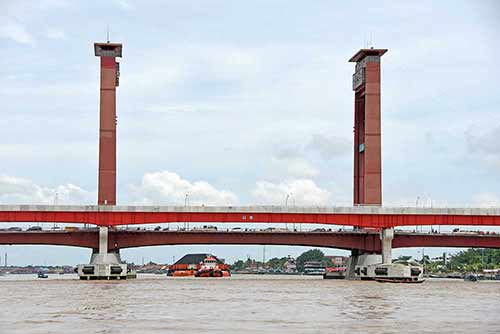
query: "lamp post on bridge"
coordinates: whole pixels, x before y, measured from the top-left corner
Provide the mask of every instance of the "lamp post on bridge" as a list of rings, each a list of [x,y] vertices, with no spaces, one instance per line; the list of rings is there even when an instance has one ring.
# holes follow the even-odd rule
[[[416,209],[418,208],[418,204],[420,199],[420,196],[417,196],[416,199],[415,203],[415,207]],[[418,232],[419,225],[418,227],[417,225],[415,230]],[[421,230],[421,227],[420,228]]]
[[[185,208],[189,207],[189,193],[186,193],[185,196],[185,202],[184,204]],[[185,230],[189,229],[189,224],[188,222],[184,222],[184,228]]]
[[[288,208],[288,201],[291,195],[290,193],[287,193],[285,201],[285,207]],[[288,225],[289,224],[285,223],[285,227],[288,231]]]

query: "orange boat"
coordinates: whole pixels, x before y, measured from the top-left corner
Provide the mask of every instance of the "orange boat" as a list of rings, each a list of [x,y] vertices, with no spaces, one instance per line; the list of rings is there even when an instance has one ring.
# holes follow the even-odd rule
[[[178,271],[174,271],[171,276],[175,277],[179,277],[194,276],[196,272],[195,270],[176,270]]]
[[[225,264],[215,256],[210,254],[187,254],[174,264],[170,266],[166,276],[179,277],[231,277],[229,265]]]
[[[215,257],[208,257],[203,260],[200,264],[200,268],[195,272],[195,277],[229,277],[230,273],[226,265],[222,264],[220,265]]]

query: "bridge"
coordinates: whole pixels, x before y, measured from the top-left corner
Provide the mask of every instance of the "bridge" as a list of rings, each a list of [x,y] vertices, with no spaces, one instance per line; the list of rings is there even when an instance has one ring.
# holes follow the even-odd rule
[[[108,252],[114,252],[120,249],[138,247],[168,245],[205,244],[243,245],[285,245],[319,247],[334,248],[348,250],[359,250],[372,253],[380,253],[382,249],[380,237],[377,232],[360,230],[316,231],[303,232],[293,231],[234,231],[230,230],[220,231],[203,231],[198,230],[176,231],[110,230],[108,237]],[[395,231],[392,248],[413,247],[451,247],[500,248],[500,234],[454,233],[417,233],[401,231]],[[73,231],[0,231],[0,244],[9,245],[55,245],[81,247],[97,250],[99,246],[98,231],[88,230]]]
[[[208,206],[110,206],[106,205],[74,206],[16,205],[0,205],[0,222],[35,222],[91,224],[106,227],[124,225],[189,222],[196,223],[244,223],[313,224],[340,225],[386,229],[400,226],[435,225],[500,226],[500,208],[395,208],[372,206],[338,207],[302,207],[256,206],[226,207]]]
[[[213,243],[302,245],[353,249],[350,270],[362,260],[357,256],[364,252],[382,252],[382,264],[392,264],[392,247],[436,246],[463,247],[498,247],[498,238],[493,236],[423,235],[404,235],[395,231],[395,227],[424,225],[439,226],[500,226],[500,209],[462,208],[390,208],[382,206],[381,117],[381,58],[388,49],[361,49],[348,61],[356,63],[352,81],[352,88],[354,92],[354,134],[353,207],[317,207],[261,206],[236,207],[184,206],[116,206],[116,89],[119,84],[119,64],[115,59],[122,56],[122,43],[94,43],[94,53],[100,60],[100,103],[98,193],[97,205],[82,206],[0,205],[0,223],[17,223],[21,222],[91,224],[98,226],[99,232],[80,231],[72,233],[50,232],[38,232],[0,233],[0,243],[13,244],[56,244],[93,248],[93,253],[90,266],[80,265],[79,274],[85,276],[80,269],[92,268],[93,278],[111,278],[110,269],[119,267],[121,273],[127,269],[119,258],[119,248],[166,244]],[[215,233],[179,232],[152,233],[144,232],[117,231],[113,227],[124,225],[182,223],[291,224],[310,224],[337,225],[376,229],[377,233],[281,233],[275,234],[219,232]]]

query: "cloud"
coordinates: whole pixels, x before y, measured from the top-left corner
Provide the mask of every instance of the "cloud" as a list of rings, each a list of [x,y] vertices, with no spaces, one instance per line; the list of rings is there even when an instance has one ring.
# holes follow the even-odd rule
[[[320,175],[320,171],[315,164],[321,164],[321,160],[325,161],[342,157],[342,156],[351,151],[350,141],[344,138],[329,135],[317,134],[312,134],[308,142],[297,138],[288,139],[288,141],[299,142],[301,144],[287,144],[279,143],[275,146],[272,158],[276,168],[286,172],[289,177],[296,178],[314,178]]]
[[[320,171],[316,168],[309,162],[303,159],[297,158],[295,159],[287,160],[286,167],[288,174],[292,177],[301,177],[310,178],[318,176]]]
[[[219,190],[205,181],[200,181],[190,182],[181,178],[178,174],[167,171],[159,171],[145,174],[140,185],[131,187],[132,196],[138,204],[151,205],[185,205],[186,194],[188,194],[189,205],[236,205],[239,201],[236,195],[230,191],[224,190]]]
[[[500,167],[500,147],[498,144],[498,139],[500,136],[500,126],[496,126],[488,131],[476,134],[471,126],[465,133],[465,138],[468,152],[473,155],[476,155],[478,159],[487,165],[494,166],[492,167],[496,168]]]
[[[306,148],[306,149],[317,152],[321,155],[323,159],[328,160],[351,152],[351,145],[350,141],[345,138],[333,136],[332,135],[314,134]]]
[[[129,1],[123,0],[113,0],[112,2],[119,8],[125,11],[131,11],[135,9],[135,8]]]
[[[4,175],[0,175],[0,204],[55,204],[57,201],[57,204],[90,204],[96,201],[96,196],[95,192],[90,192],[70,183],[51,188],[38,185],[30,180],[21,178]]]
[[[277,170],[284,171],[289,177],[296,178],[311,178],[315,177],[319,174],[319,170],[312,165],[307,159],[304,155],[304,153],[301,147],[292,146],[288,145],[289,146],[280,146],[276,147],[273,153],[272,160],[273,164]]]
[[[0,21],[4,21],[0,25],[0,38],[9,39],[21,44],[34,45],[34,40],[32,35],[26,31],[25,27],[21,24],[9,18],[0,16]]]
[[[498,144],[498,139],[500,135],[500,124],[494,128],[488,131],[476,134],[472,127],[467,130],[465,134],[469,152],[474,153],[484,153],[500,157],[500,147]]]
[[[257,204],[276,205],[284,205],[288,195],[288,205],[319,206],[330,205],[331,195],[329,191],[319,188],[311,179],[296,179],[278,183],[274,183],[266,181],[261,181],[257,182],[256,186],[252,193],[254,200]]]
[[[500,197],[497,195],[493,193],[489,192],[483,192],[474,196],[473,201],[474,207],[500,207]]]
[[[45,35],[47,38],[57,40],[61,40],[65,38],[65,31],[52,28],[50,29],[48,29]]]

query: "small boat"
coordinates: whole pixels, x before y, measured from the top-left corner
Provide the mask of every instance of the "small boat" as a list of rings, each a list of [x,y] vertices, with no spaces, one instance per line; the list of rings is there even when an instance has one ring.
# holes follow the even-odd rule
[[[304,275],[319,275],[323,276],[326,272],[326,266],[324,265],[319,261],[306,261],[304,264]]]
[[[333,267],[329,268],[326,268],[326,271],[323,276],[324,279],[345,279],[346,275],[346,267]]]
[[[423,267],[418,263],[414,261],[396,261],[391,264],[384,264],[374,265],[374,269],[373,271],[374,275],[373,279],[378,282],[385,283],[396,283],[415,284],[422,283],[425,281],[423,277]]]
[[[46,273],[40,272],[37,274],[38,279],[39,278],[48,278],[48,275]]]
[[[220,267],[215,258],[210,256],[210,257],[205,258],[203,262],[201,263],[200,264],[200,268],[196,271],[194,276],[197,277],[227,277],[231,276],[229,271],[228,270],[224,270]]]

